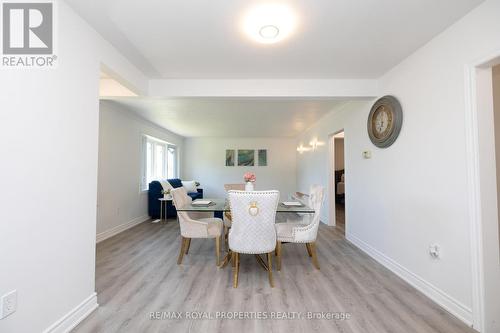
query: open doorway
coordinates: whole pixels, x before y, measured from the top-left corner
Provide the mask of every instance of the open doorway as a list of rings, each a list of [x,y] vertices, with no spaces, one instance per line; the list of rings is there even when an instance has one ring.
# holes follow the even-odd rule
[[[469,153],[468,164],[470,190],[469,194],[471,205],[471,229],[473,284],[473,312],[474,328],[481,332],[498,332],[500,328],[498,317],[500,310],[500,300],[497,296],[500,285],[500,237],[499,233],[500,197],[500,53],[493,58],[489,58],[477,64],[471,66],[468,70],[470,101],[467,115],[469,127],[467,132]]]
[[[330,194],[330,208],[331,206],[330,212],[333,216],[333,224],[342,235],[345,235],[345,165],[344,142],[344,131],[342,130],[330,137],[331,156],[330,171],[331,175]]]

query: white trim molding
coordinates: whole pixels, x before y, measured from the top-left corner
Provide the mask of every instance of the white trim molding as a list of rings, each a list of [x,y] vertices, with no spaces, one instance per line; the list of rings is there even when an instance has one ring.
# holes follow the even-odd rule
[[[346,239],[364,252],[408,283],[428,297],[447,311],[461,320],[469,326],[472,326],[472,309],[466,306],[443,291],[406,268],[384,254],[363,241],[354,235],[346,233]]]
[[[65,333],[70,332],[74,328],[88,316],[96,309],[98,308],[97,298],[97,294],[94,292],[77,306],[53,324],[50,327],[43,331],[45,333]]]
[[[143,216],[138,217],[131,220],[125,223],[112,228],[100,233],[96,235],[96,243],[98,243],[103,241],[118,234],[135,226],[146,221],[151,218],[147,215],[143,215]]]
[[[471,63],[464,66],[464,85],[465,108],[464,112],[466,128],[465,127],[466,141],[467,167],[467,182],[469,202],[470,237],[471,251],[472,287],[473,328],[480,332],[486,329],[485,292],[485,287],[483,239],[483,226],[484,212],[481,183],[481,177],[488,177],[488,182],[492,182],[490,175],[482,175],[480,158],[481,144],[479,132],[480,124],[478,116],[478,106],[479,102],[484,102],[477,95],[479,86],[478,77],[479,70],[490,67],[497,64],[500,57],[500,49],[495,51]]]
[[[484,303],[483,266],[482,262],[483,256],[482,227],[479,164],[479,145],[478,128],[476,91],[476,66],[465,66],[465,97],[466,109],[465,107],[466,139],[467,169],[468,206],[470,225],[470,234],[472,281],[472,292],[473,318],[474,328],[479,331],[482,331],[484,326],[484,311],[483,307]]]

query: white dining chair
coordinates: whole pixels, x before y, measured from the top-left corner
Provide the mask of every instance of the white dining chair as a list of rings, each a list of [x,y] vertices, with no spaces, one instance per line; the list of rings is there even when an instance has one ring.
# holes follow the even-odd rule
[[[206,218],[213,218],[215,213],[211,212],[205,212],[189,211],[191,212],[186,212],[188,216],[192,219],[196,220]],[[189,196],[187,190],[182,186],[178,188],[176,188],[176,189],[178,193],[182,193],[183,196],[188,198],[191,199],[191,203],[193,199]],[[175,207],[175,203],[174,201],[174,205]]]
[[[279,191],[232,191],[231,189],[228,193],[232,218],[232,226],[228,235],[229,248],[232,254],[233,272],[233,287],[237,288],[238,284],[239,266],[239,254],[252,254],[257,255],[259,259],[261,254],[267,254],[267,270],[271,287],[274,287],[272,275],[272,253],[276,247],[276,238],[275,221],[276,213],[279,197]]]
[[[312,257],[313,265],[318,269],[320,269],[316,249],[316,241],[320,220],[321,208],[324,197],[324,187],[317,185],[313,185],[310,190],[309,199],[309,206],[314,209],[314,214],[307,214],[302,216],[302,221],[296,222],[276,223],[277,242],[276,246],[277,266],[277,271],[281,270],[282,246],[283,243],[304,243],[310,257]]]
[[[177,211],[180,226],[181,238],[181,246],[177,264],[181,264],[184,254],[188,254],[189,249],[192,238],[215,238],[216,258],[216,263],[219,267],[220,257],[220,239],[223,223],[221,219],[212,217],[208,218],[204,218],[194,219],[191,212]],[[176,207],[182,207],[191,204],[192,198],[188,196],[185,190],[181,187],[171,191],[174,203]]]
[[[228,247],[227,238],[228,236],[228,232],[231,227],[232,221],[231,212],[227,210],[224,214],[223,218],[224,222],[224,246],[227,251]],[[230,190],[243,191],[245,190],[245,184],[243,183],[232,183],[230,184],[224,184],[224,188],[227,194]]]

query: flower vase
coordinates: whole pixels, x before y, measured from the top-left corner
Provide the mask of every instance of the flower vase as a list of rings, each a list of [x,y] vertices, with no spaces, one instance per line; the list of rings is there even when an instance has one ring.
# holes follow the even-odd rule
[[[245,191],[254,191],[254,186],[253,182],[246,182],[245,187]]]

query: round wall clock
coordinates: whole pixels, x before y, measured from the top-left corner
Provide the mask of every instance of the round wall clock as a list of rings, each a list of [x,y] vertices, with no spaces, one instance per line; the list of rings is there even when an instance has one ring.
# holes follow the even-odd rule
[[[369,114],[367,125],[368,132],[370,139],[374,145],[380,148],[387,148],[395,142],[400,132],[402,125],[403,117],[401,104],[399,102],[394,96],[384,96],[376,101],[374,105],[373,105]]]

